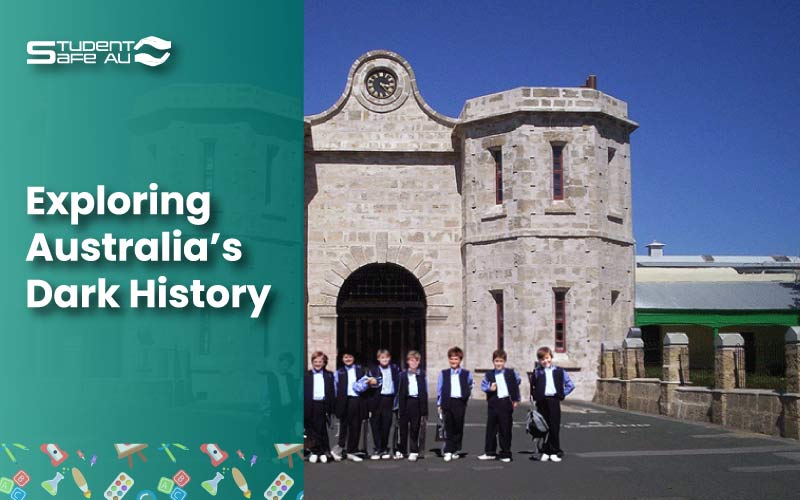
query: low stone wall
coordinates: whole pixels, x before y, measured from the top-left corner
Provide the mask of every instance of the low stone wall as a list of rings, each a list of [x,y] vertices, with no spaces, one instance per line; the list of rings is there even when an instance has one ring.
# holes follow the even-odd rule
[[[784,424],[787,411],[786,407],[796,403],[800,397],[800,395],[780,395],[768,390],[749,390],[745,389],[727,393],[726,425],[733,427],[771,435],[780,436],[786,435]]]
[[[747,389],[746,384],[744,357],[744,338],[738,333],[714,334],[715,366],[714,389],[689,385],[689,342],[687,334],[680,332],[667,333],[663,338],[662,373],[661,379],[640,379],[644,371],[642,364],[644,346],[639,328],[630,328],[621,349],[603,342],[600,360],[600,372],[594,402],[605,405],[647,413],[665,415],[678,419],[713,423],[742,430],[778,436],[800,439],[800,326],[792,326],[785,333],[786,378],[785,393],[761,389]],[[618,369],[617,357],[622,359],[622,368]]]
[[[597,390],[594,397],[594,402],[603,405],[615,407],[621,407],[621,397],[624,387],[628,383],[616,378],[602,378],[597,380]]]
[[[627,408],[634,411],[657,414],[659,413],[659,404],[661,396],[661,381],[658,379],[635,379],[627,382],[628,386],[627,397]]]
[[[712,390],[704,387],[696,387],[682,386],[675,389],[675,397],[672,404],[669,409],[669,416],[677,419],[704,422],[712,422]]]
[[[616,378],[598,379],[594,403],[646,413],[666,415],[677,419],[704,422],[716,422],[731,428],[777,436],[798,438],[797,434],[798,422],[797,409],[800,404],[800,394],[780,394],[774,391],[757,389],[735,389],[723,390],[686,386],[676,386],[658,379],[643,379],[623,380]],[[663,404],[666,397],[669,404]]]

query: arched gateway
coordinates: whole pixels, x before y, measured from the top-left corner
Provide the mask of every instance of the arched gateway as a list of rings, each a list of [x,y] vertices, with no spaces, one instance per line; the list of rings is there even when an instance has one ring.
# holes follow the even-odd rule
[[[399,265],[388,263],[372,263],[359,268],[346,279],[341,288],[337,300],[337,351],[350,350],[354,353],[358,362],[368,364],[374,362],[377,349],[389,348],[394,362],[402,366],[408,350],[419,350],[424,355],[425,343],[426,299],[423,287],[414,275]]]

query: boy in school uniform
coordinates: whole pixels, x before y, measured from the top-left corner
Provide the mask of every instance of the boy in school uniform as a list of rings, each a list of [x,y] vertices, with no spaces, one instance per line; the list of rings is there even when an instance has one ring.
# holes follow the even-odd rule
[[[448,350],[448,361],[450,368],[443,370],[439,375],[437,386],[437,408],[443,417],[446,437],[443,452],[444,461],[448,462],[453,459],[459,458],[463,438],[464,420],[468,400],[474,383],[472,375],[469,371],[461,367],[464,353],[459,347],[453,347]]]
[[[334,460],[338,461],[344,458],[356,462],[361,462],[362,458],[355,454],[358,448],[362,421],[367,418],[367,409],[363,394],[367,387],[367,380],[366,371],[359,365],[355,364],[355,358],[352,352],[345,349],[342,355],[343,366],[336,371],[334,377],[336,392],[335,413],[340,423],[339,446],[342,450],[341,454],[332,453]]]
[[[513,412],[520,401],[520,388],[521,378],[513,368],[506,368],[507,354],[504,350],[498,349],[492,354],[494,370],[486,373],[481,387],[487,398],[487,421],[484,454],[478,457],[479,460],[489,460],[498,459],[504,462],[512,462],[511,446],[513,419]],[[498,441],[499,434],[500,454],[496,453]]]
[[[397,400],[400,434],[400,452],[408,457],[408,461],[415,462],[419,457],[420,448],[424,449],[425,444],[420,442],[420,430],[422,421],[428,414],[427,381],[425,373],[419,366],[421,362],[421,354],[415,350],[408,351],[406,360],[408,369],[401,373],[397,395]]]
[[[391,362],[391,353],[386,349],[378,349],[377,354],[378,363],[369,370],[367,381],[368,386],[367,397],[369,402],[370,420],[375,448],[370,460],[388,459],[392,458],[389,448],[389,440],[393,417],[393,409],[400,377],[399,367]]]
[[[306,373],[304,381],[304,424],[306,433],[313,443],[310,450],[309,463],[316,463],[327,463],[328,459],[327,455],[330,450],[327,426],[329,416],[333,411],[335,400],[335,387],[333,373],[327,370],[328,357],[322,351],[315,351],[311,357],[312,368]]]
[[[537,405],[538,410],[547,422],[549,429],[547,437],[542,449],[540,460],[544,461],[560,462],[563,452],[560,447],[559,435],[561,415],[560,402],[574,390],[575,386],[565,369],[553,365],[552,359],[553,353],[549,347],[541,347],[537,352],[537,356],[540,366],[534,370],[530,377],[531,393]]]

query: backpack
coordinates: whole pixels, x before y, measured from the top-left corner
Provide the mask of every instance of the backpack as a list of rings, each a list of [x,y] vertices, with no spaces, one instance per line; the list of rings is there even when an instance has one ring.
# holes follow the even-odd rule
[[[532,399],[531,401],[531,408],[528,413],[526,423],[526,432],[530,435],[532,439],[537,439],[544,438],[547,436],[549,428],[547,423],[542,414],[537,411],[536,404]]]

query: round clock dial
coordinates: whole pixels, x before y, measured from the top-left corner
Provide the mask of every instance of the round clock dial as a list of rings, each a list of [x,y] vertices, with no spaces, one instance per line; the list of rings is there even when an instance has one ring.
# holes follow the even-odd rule
[[[395,93],[397,85],[396,78],[392,73],[384,69],[379,69],[372,72],[367,76],[366,85],[368,93],[373,97],[379,99],[384,99],[390,97]]]

